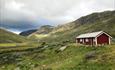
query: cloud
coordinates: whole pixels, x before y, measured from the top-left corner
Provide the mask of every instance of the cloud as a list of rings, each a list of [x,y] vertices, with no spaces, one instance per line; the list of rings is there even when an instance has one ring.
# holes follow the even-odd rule
[[[18,14],[23,17],[25,16],[30,18],[31,19],[35,19],[39,17],[45,18],[48,19],[53,19],[54,21],[54,17],[57,21],[57,19],[61,19],[63,16],[64,18],[69,16],[70,17],[74,18],[78,18],[79,17],[93,12],[107,10],[113,10],[114,8],[114,0],[108,1],[109,0],[104,1],[106,0],[87,0],[89,1],[83,0],[9,0],[11,1],[7,0],[1,0],[3,4],[4,3],[5,5],[5,9],[3,9],[4,13],[6,10],[6,13],[5,14],[9,12],[9,10],[12,15],[16,13],[18,16]],[[4,17],[6,16],[4,15],[3,15]],[[4,8],[4,5],[2,5],[3,6]],[[70,19],[71,22],[71,18]],[[12,12],[14,13],[11,13]]]
[[[22,10],[23,6],[24,8],[24,3],[18,3],[14,0],[10,2],[5,4],[5,6],[7,9],[14,10]]]
[[[26,18],[24,19],[29,19],[33,20],[31,19],[36,18],[36,16],[35,12],[30,10],[26,9],[26,4],[25,4],[21,2],[16,2],[15,0],[11,0],[10,2],[6,0],[2,1],[4,4],[3,3],[1,10],[1,14],[0,12],[1,16],[0,19],[3,20],[17,20],[18,18],[18,20]]]
[[[74,5],[71,9],[68,9],[65,13],[66,15],[71,16],[72,16],[77,19],[78,18],[82,16],[84,16],[90,14],[94,12],[100,12],[108,10],[114,10],[115,9],[114,6],[114,0],[111,0],[111,2],[109,1],[110,2],[103,0],[99,1],[101,0],[91,0],[85,1],[87,0],[83,0],[78,4]]]

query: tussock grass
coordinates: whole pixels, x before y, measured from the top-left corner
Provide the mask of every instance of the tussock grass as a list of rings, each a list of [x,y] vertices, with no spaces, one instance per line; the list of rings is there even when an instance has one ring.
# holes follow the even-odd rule
[[[97,47],[91,47],[79,46],[74,43],[70,43],[72,44],[66,44],[67,48],[63,51],[56,52],[57,49],[58,51],[60,47],[63,47],[59,45],[47,45],[50,46],[44,49],[37,48],[32,50],[31,49],[27,51],[25,50],[26,52],[22,51],[25,53],[23,54],[20,52],[18,52],[19,57],[15,57],[16,54],[17,56],[17,53],[9,53],[9,56],[7,53],[3,55],[6,56],[8,55],[7,59],[8,57],[10,60],[10,56],[15,58],[11,59],[14,60],[19,60],[19,59],[22,61],[15,61],[15,64],[11,63],[9,64],[11,65],[4,64],[6,65],[1,65],[0,68],[3,66],[5,66],[5,68],[3,69],[7,70],[8,67],[10,69],[8,70],[12,70],[12,68],[14,69],[18,67],[22,69],[39,70],[44,70],[42,69],[47,70],[47,69],[52,70],[103,70],[103,69],[107,70],[111,70],[115,68],[115,45],[109,45]],[[91,54],[90,56],[91,58],[86,59],[87,54]],[[93,55],[92,52],[95,52]],[[2,58],[1,59],[2,61]],[[34,67],[31,67],[32,66]]]

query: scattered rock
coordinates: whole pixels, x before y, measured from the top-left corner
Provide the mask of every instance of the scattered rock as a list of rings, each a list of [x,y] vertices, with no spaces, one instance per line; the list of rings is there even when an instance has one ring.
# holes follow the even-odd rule
[[[68,46],[64,46],[59,49],[60,51],[64,51],[67,47]]]
[[[96,55],[97,54],[96,51],[92,51],[87,53],[86,53],[85,57],[86,61],[88,59],[94,58]]]
[[[18,67],[13,70],[22,70]]]

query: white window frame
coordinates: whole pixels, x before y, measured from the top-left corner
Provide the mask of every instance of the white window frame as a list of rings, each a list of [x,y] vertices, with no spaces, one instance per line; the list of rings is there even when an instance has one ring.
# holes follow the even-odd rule
[[[80,42],[83,42],[82,38],[81,40],[80,38]]]
[[[89,39],[85,39],[86,42],[89,42]]]

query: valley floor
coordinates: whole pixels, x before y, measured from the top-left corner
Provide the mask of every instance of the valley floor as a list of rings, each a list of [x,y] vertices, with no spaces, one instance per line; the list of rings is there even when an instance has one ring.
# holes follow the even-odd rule
[[[24,50],[20,52],[15,52],[17,51],[12,52],[2,53],[0,55],[0,70],[114,70],[115,68],[115,45],[111,45],[98,47],[92,47],[78,46],[75,44],[68,44],[66,49],[62,51],[60,50],[59,49],[63,46],[58,46],[47,45],[48,47],[45,46],[44,48],[42,47],[32,49],[34,48],[32,48],[24,51]]]

